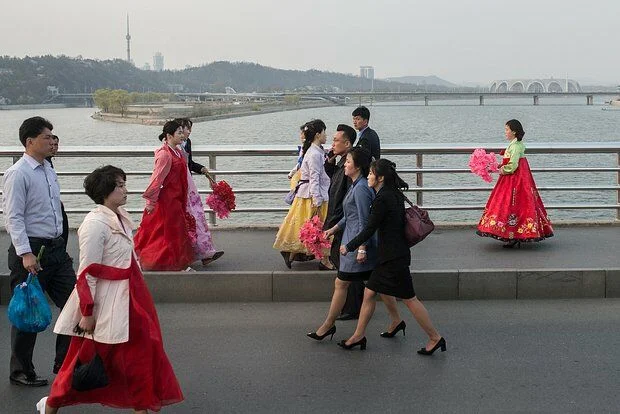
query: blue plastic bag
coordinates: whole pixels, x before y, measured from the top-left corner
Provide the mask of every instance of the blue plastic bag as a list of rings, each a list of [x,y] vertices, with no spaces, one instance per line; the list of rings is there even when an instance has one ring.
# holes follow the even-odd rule
[[[8,311],[8,316],[11,324],[21,331],[34,333],[44,331],[50,324],[52,319],[51,308],[36,276],[30,272],[26,281],[16,286],[9,304]]]

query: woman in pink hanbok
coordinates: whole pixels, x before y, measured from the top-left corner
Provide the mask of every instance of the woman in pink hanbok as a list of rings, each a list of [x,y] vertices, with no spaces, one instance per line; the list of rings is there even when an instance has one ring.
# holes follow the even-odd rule
[[[204,207],[196,185],[192,177],[192,172],[207,175],[209,170],[204,166],[196,162],[192,159],[191,144],[190,136],[193,124],[189,118],[178,118],[174,120],[182,125],[185,138],[184,142],[180,145],[187,160],[188,197],[187,206],[187,211],[194,217],[196,225],[195,232],[190,233],[194,255],[196,261],[200,260],[204,266],[220,258],[225,253],[217,249],[213,242],[212,238],[204,212]]]

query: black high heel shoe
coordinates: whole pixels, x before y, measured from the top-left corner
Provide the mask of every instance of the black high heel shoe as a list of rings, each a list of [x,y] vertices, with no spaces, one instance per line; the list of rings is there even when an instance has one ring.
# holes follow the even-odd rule
[[[427,355],[429,356],[433,354],[437,349],[441,348],[441,352],[445,352],[447,348],[445,339],[442,336],[441,338],[433,348],[429,351],[427,351],[425,347],[424,347],[417,351],[418,354],[423,355]]]
[[[504,248],[513,248],[515,247],[520,248],[521,244],[521,242],[517,240],[513,240],[501,246]]]
[[[285,262],[286,266],[290,269],[292,268],[291,263],[292,265],[292,261],[290,257],[290,253],[288,252],[282,251],[280,252]]]
[[[337,345],[346,350],[351,350],[355,347],[359,345],[360,346],[360,350],[365,350],[367,345],[367,341],[366,337],[363,337],[362,339],[356,342],[349,345],[346,344],[346,340],[341,340]]]
[[[312,332],[306,333],[308,337],[319,341],[323,340],[326,336],[331,335],[330,340],[332,340],[334,335],[336,331],[336,326],[334,325],[322,335],[318,335],[316,332]]]
[[[402,321],[391,331],[388,331],[380,333],[380,336],[384,338],[391,338],[395,336],[398,332],[402,330],[403,332],[403,336],[405,336],[405,332],[406,324],[404,320],[400,320]]]

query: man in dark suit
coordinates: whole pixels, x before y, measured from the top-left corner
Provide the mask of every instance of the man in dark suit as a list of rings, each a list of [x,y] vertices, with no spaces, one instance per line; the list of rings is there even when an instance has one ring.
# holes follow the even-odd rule
[[[344,124],[339,124],[333,137],[332,147],[324,164],[325,170],[330,179],[328,210],[324,226],[324,230],[330,229],[340,221],[344,215],[343,210],[342,203],[347,192],[351,184],[351,180],[344,173],[344,164],[346,160],[346,155],[353,146],[356,139],[356,131],[351,127]],[[337,270],[339,266],[340,253],[339,251],[342,238],[342,231],[335,233],[332,242],[330,253],[330,260]],[[336,161],[339,156],[340,160]]]
[[[357,135],[358,141],[357,145],[365,148],[370,152],[372,159],[376,160],[380,158],[380,141],[376,132],[368,126],[370,115],[369,109],[364,106],[358,106],[352,113],[354,128],[358,131]]]
[[[187,139],[181,144],[185,150],[188,155],[188,166],[191,172],[205,175],[209,172],[207,168],[201,164],[194,161],[192,155],[191,144],[191,140],[189,137],[193,124],[190,118],[178,118],[173,120],[182,125],[187,135]]]
[[[64,241],[65,251],[67,246],[69,229],[68,222],[68,218],[63,204],[61,201],[61,211],[63,220],[62,233],[61,237],[62,237]],[[57,154],[59,147],[59,137],[56,135],[52,135],[52,154],[45,159],[50,162],[51,167],[54,168],[53,161],[52,162],[53,157]]]

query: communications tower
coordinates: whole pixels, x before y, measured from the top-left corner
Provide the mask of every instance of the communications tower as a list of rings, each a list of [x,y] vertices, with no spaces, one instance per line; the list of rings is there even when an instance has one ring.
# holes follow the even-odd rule
[[[130,43],[131,37],[129,31],[129,17],[127,13],[127,32],[126,36],[127,44],[127,62],[130,63],[131,63],[130,47]]]

